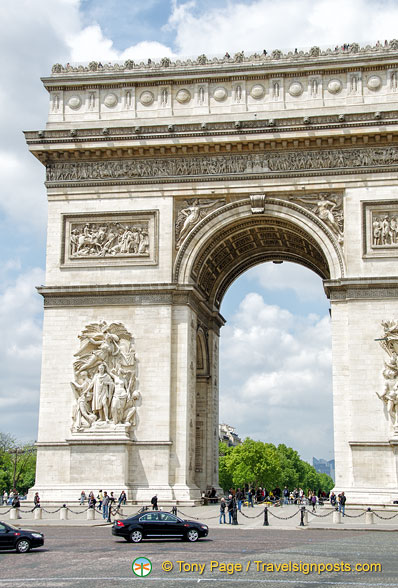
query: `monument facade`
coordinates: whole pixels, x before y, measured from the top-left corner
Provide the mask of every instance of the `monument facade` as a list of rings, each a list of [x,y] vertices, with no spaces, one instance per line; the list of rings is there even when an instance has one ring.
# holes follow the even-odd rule
[[[122,65],[54,66],[51,76],[42,79],[51,101],[46,129],[25,134],[30,151],[45,165],[48,208],[46,284],[38,289],[45,300],[43,354],[36,487],[43,500],[76,500],[82,489],[124,489],[131,500],[146,502],[156,492],[160,499],[192,504],[208,486],[218,486],[218,349],[223,318],[219,310],[224,295],[232,281],[250,267],[265,261],[294,261],[321,275],[331,307],[336,478],[336,490],[344,490],[351,501],[382,502],[398,499],[398,106],[398,40],[382,45],[323,51],[314,46],[309,52],[244,56],[212,60],[201,54],[196,61],[135,63],[129,59]]]

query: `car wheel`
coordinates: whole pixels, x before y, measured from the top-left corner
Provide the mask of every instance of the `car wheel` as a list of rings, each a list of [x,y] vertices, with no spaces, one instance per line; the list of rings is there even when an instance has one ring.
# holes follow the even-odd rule
[[[187,540],[191,542],[195,542],[198,540],[199,536],[198,531],[195,529],[190,529],[187,533]]]
[[[20,539],[16,544],[16,549],[17,553],[25,553],[29,551],[30,549],[30,544],[29,540],[25,539]]]
[[[130,535],[130,540],[135,543],[138,543],[142,541],[142,532],[138,530],[134,530]]]

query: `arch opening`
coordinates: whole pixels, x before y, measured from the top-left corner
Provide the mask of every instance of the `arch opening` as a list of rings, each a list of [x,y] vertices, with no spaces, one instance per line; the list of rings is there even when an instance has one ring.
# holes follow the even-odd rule
[[[191,277],[212,305],[219,309],[224,295],[233,281],[244,272],[254,266],[267,261],[279,262],[288,261],[297,263],[311,269],[323,279],[330,279],[330,271],[328,261],[319,243],[306,231],[291,221],[272,216],[263,216],[259,218],[239,219],[218,232],[201,250],[197,255],[191,271]]]

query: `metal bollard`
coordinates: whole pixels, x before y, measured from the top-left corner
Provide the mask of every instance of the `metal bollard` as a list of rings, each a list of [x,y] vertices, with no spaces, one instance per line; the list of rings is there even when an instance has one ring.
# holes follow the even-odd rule
[[[336,510],[333,513],[333,523],[341,524],[342,523],[341,516],[341,512],[340,512]]]
[[[17,519],[21,518],[19,514],[19,508],[17,508],[13,507],[10,512],[10,519],[14,520]]]
[[[35,520],[39,520],[42,519],[42,509],[39,507],[34,510],[34,518]]]
[[[66,507],[66,505],[62,505],[64,506],[60,509],[60,520],[68,520],[68,511]]]
[[[305,522],[308,522],[308,520],[305,506],[304,506],[300,508],[300,522],[299,526],[305,526]]]
[[[94,520],[95,518],[95,509],[93,508],[89,508],[87,511],[86,516],[87,520]]]
[[[372,508],[368,508],[365,514],[365,523],[368,524],[374,524],[374,514],[371,509]]]
[[[266,505],[264,508],[264,519],[263,526],[269,526],[268,517],[268,508]]]

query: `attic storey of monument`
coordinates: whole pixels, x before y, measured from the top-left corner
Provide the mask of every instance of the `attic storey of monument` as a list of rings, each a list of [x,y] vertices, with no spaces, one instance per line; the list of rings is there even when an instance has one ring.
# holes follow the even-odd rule
[[[37,478],[35,489],[45,499],[72,499],[83,487],[125,489],[130,499],[145,503],[156,490],[160,500],[194,502],[203,490],[218,483],[218,368],[219,336],[224,320],[218,309],[229,284],[246,269],[263,261],[295,261],[319,274],[331,303],[336,489],[344,489],[352,500],[390,500],[398,494],[396,432],[385,404],[374,393],[383,389],[384,350],[375,343],[382,321],[396,321],[398,239],[395,226],[398,215],[398,122],[397,97],[398,45],[394,41],[383,47],[355,48],[350,52],[275,53],[268,58],[239,56],[234,59],[142,65],[71,67],[57,66],[43,82],[50,95],[49,117],[45,130],[25,132],[30,151],[47,167],[48,229],[46,284],[39,289],[45,302]]]

